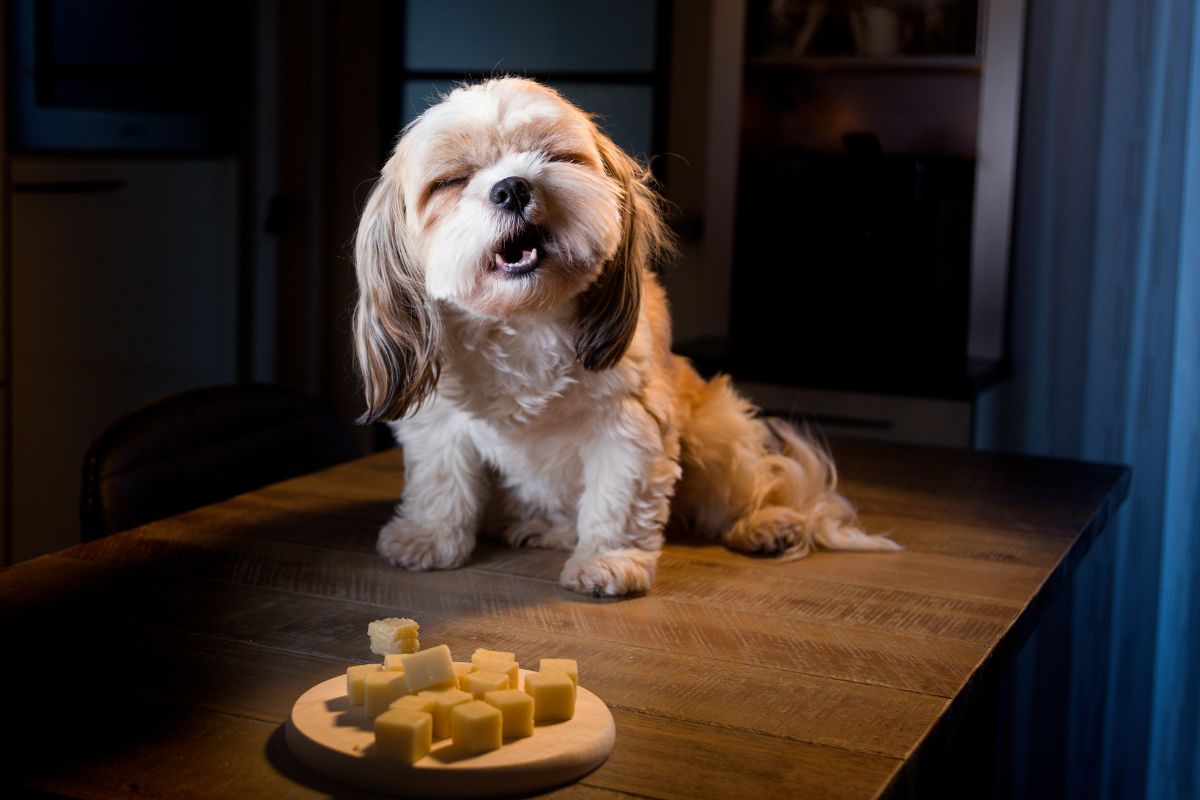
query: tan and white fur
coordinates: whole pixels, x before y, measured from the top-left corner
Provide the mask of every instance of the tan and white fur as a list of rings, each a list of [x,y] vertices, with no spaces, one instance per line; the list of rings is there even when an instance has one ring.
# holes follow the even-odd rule
[[[468,561],[480,532],[491,528],[511,544],[571,550],[560,583],[577,591],[613,597],[650,590],[667,529],[694,531],[740,551],[801,557],[815,544],[837,550],[895,550],[893,541],[861,532],[851,505],[836,492],[836,470],[827,454],[781,421],[767,421],[721,377],[706,383],[685,359],[671,354],[668,303],[651,267],[671,245],[647,171],[613,144],[584,113],[541,84],[505,77],[456,89],[405,129],[370,196],[357,234],[356,266],[360,292],[355,317],[355,348],[368,406],[364,421],[388,420],[404,450],[406,477],[396,515],[379,533],[378,552],[394,565],[415,570],[457,568]]]

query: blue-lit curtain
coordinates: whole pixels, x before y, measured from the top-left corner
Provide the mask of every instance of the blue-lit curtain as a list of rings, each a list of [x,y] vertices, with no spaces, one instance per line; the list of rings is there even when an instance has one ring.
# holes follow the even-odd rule
[[[997,793],[1014,797],[1200,798],[1200,43],[1200,13],[1196,0],[1030,0],[1016,222],[1012,306],[1014,376],[998,411],[994,444],[1005,449],[1130,464],[1134,469],[1131,493],[1118,517],[1082,565],[1068,595],[1019,657],[1019,668],[1008,686],[1010,747],[1002,753],[1006,784]]]

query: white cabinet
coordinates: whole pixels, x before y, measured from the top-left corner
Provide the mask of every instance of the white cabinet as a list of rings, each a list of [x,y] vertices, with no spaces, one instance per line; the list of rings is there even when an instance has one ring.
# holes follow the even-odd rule
[[[13,558],[16,562],[79,542],[79,494],[83,458],[93,438],[118,416],[160,396],[196,386],[231,381],[235,376],[238,307],[237,170],[233,159],[13,157],[11,175],[11,336],[12,370],[9,397],[12,407],[11,465]]]

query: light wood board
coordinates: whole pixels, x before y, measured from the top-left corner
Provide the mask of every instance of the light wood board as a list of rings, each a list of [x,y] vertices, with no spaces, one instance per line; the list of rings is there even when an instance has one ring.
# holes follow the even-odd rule
[[[363,707],[349,705],[345,676],[338,676],[312,687],[296,701],[285,730],[288,746],[298,760],[327,778],[361,789],[408,796],[468,798],[504,796],[539,791],[571,782],[593,770],[608,758],[615,740],[615,723],[605,703],[584,687],[578,687],[575,714],[571,720],[553,723],[537,723],[532,737],[506,741],[500,749],[472,756],[455,748],[450,738],[435,742],[430,753],[412,765],[376,755],[374,744],[373,719],[366,716]]]

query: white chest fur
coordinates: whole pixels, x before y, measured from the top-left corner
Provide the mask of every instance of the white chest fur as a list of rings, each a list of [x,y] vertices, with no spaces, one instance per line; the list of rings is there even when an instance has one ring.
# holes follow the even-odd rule
[[[639,380],[632,362],[601,372],[587,372],[577,360],[570,323],[547,316],[527,317],[508,322],[481,322],[454,315],[446,320],[447,326],[443,368],[435,396],[410,418],[395,424],[396,436],[402,443],[418,445],[421,440],[446,439],[447,434],[469,441],[476,451],[499,472],[502,481],[524,502],[548,510],[567,510],[575,505],[584,487],[582,456],[593,445]]]
[[[521,319],[511,322],[482,322],[451,318],[448,322],[445,362],[437,393],[474,418],[501,428],[519,428],[538,427],[561,416],[565,408],[578,398],[580,382],[585,376],[575,357],[571,333],[565,324],[552,318]]]

